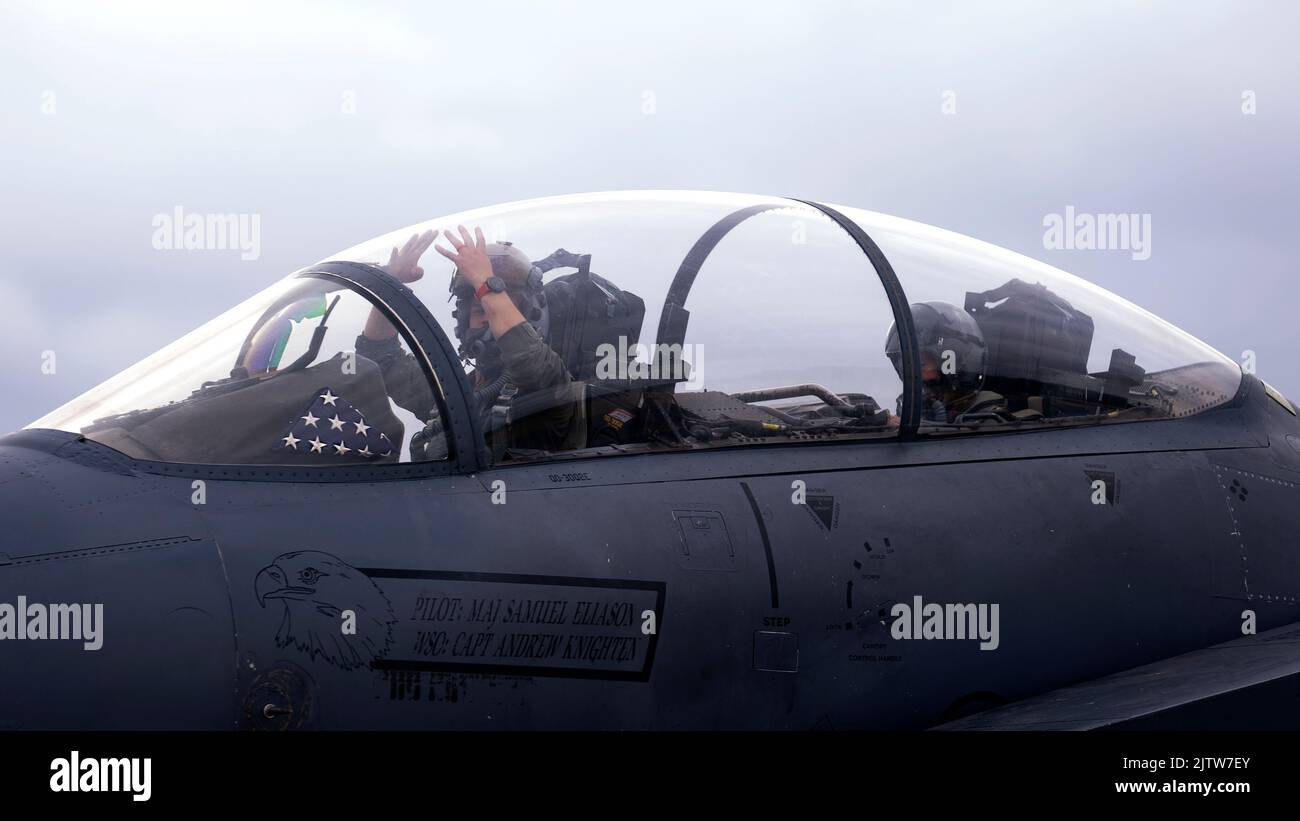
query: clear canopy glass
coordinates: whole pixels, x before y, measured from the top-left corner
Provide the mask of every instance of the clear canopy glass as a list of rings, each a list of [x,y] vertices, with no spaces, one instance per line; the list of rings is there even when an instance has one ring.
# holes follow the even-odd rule
[[[485,292],[450,291],[455,265],[430,247],[417,262],[423,275],[400,275],[460,353],[491,458],[504,462],[614,453],[892,437],[897,435],[905,363],[890,306],[876,270],[849,234],[821,211],[793,200],[733,194],[650,191],[573,195],[480,208],[399,229],[328,257],[383,269],[412,236],[450,230],[479,228],[503,261],[513,253],[529,271],[504,292],[515,309]],[[373,297],[336,280],[315,278],[309,265],[29,426],[74,431],[139,458],[192,463],[330,465],[447,458],[446,428],[420,360],[440,355],[384,322]],[[1100,288],[1035,260],[951,232],[854,208],[838,208],[877,242],[906,292],[922,355],[923,432],[1026,429],[1045,425],[1168,418],[1194,414],[1230,400],[1242,378],[1237,364],[1182,331]],[[333,412],[340,395],[350,412],[324,417],[330,436],[312,437],[324,401]]]
[[[1047,264],[994,245],[939,228],[857,208],[835,206],[870,235],[888,259],[909,299],[921,349],[936,356],[937,373],[927,383],[926,397],[946,407],[923,415],[923,426],[938,432],[960,430],[1183,417],[1224,404],[1235,396],[1243,374],[1235,362],[1184,331],[1108,291]],[[979,344],[965,344],[967,336],[978,336]],[[943,331],[959,331],[944,340]],[[945,358],[953,374],[944,373]]]
[[[137,459],[194,464],[284,465],[332,467],[411,460],[409,432],[423,428],[416,415],[392,401],[378,365],[355,352],[355,340],[377,308],[367,297],[337,281],[293,274],[30,425],[79,433]],[[426,415],[435,402],[428,382],[421,377],[422,398],[413,404]],[[398,335],[392,343],[408,355],[414,343]]]
[[[508,242],[544,270],[550,299],[550,346],[559,351],[579,345],[583,350],[566,357],[570,373],[585,383],[585,436],[567,438],[564,447],[523,447],[508,434],[493,449],[497,459],[514,460],[605,449],[628,450],[892,436],[901,377],[878,349],[895,318],[876,271],[850,235],[817,209],[789,199],[732,194],[652,191],[576,195],[527,201],[460,213],[403,228],[330,257],[381,266],[413,237],[432,231],[450,248],[443,232],[480,229],[489,243]],[[457,303],[448,289],[455,266],[434,252],[421,259],[424,276],[409,285],[454,342],[458,331]],[[528,418],[576,403],[572,394],[560,393],[528,405],[532,414],[513,404],[509,418],[487,419],[491,429],[528,428]],[[605,321],[599,310],[620,311],[599,290],[631,297],[643,307],[638,322]],[[588,307],[579,336],[561,326],[572,311],[560,304],[566,279]],[[680,426],[646,427],[660,412],[653,406],[666,395],[672,397],[672,412],[685,411]],[[615,364],[602,373],[583,373],[583,365],[599,357],[602,344],[614,353]],[[603,283],[593,290],[586,284],[589,273]]]

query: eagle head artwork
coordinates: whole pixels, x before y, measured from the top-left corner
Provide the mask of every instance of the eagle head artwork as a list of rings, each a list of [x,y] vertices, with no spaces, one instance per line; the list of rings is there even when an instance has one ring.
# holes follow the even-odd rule
[[[276,635],[276,645],[281,648],[292,645],[312,658],[319,657],[346,670],[364,667],[387,652],[392,642],[392,630],[396,620],[387,597],[371,579],[335,556],[320,551],[302,550],[283,554],[257,574],[254,585],[259,604],[265,607],[269,601],[278,600],[284,604],[284,615]],[[355,613],[355,632],[345,631],[344,610]]]

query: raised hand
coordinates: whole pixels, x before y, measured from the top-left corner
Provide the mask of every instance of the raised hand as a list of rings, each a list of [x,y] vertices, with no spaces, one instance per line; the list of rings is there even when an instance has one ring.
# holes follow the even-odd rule
[[[428,230],[421,234],[413,235],[401,249],[393,248],[389,262],[384,267],[385,271],[403,283],[409,283],[419,280],[424,274],[423,268],[418,265],[419,259],[436,238],[436,231]]]
[[[453,262],[472,288],[476,289],[493,274],[490,260],[486,250],[486,243],[481,228],[475,227],[473,238],[464,226],[458,226],[459,238],[450,231],[442,232],[454,247],[455,251],[448,250],[440,245],[435,245],[435,250]]]

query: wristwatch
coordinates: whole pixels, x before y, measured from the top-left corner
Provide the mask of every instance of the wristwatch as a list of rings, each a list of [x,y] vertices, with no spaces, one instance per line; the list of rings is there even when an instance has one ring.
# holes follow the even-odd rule
[[[506,291],[506,283],[499,277],[495,276],[491,276],[482,283],[476,290],[474,295],[476,300],[480,300],[490,292],[499,293]]]

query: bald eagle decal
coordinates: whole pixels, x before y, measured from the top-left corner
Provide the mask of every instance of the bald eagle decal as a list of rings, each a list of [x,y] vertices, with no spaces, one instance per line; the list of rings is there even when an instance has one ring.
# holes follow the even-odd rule
[[[292,646],[314,658],[318,657],[345,670],[363,667],[386,654],[392,643],[392,629],[396,621],[388,598],[371,579],[335,556],[319,551],[304,550],[282,554],[270,565],[260,570],[255,579],[255,592],[261,607],[276,599],[283,603],[284,613],[276,638],[276,647]],[[344,634],[342,613],[351,609],[356,615],[355,634]]]

